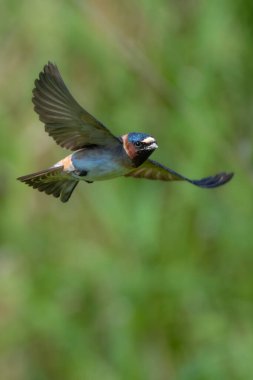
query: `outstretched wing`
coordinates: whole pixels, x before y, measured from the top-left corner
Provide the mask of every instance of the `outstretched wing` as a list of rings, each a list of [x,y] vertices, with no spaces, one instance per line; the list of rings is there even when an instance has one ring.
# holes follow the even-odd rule
[[[197,186],[204,188],[214,188],[222,185],[226,183],[233,177],[233,173],[220,173],[213,176],[208,177],[197,180],[192,180],[179,174],[174,171],[155,161],[151,160],[146,160],[142,165],[126,174],[125,176],[130,176],[136,178],[143,178],[155,180],[170,181],[179,181],[184,180],[189,182]]]
[[[72,96],[66,86],[62,78],[56,65],[49,63],[44,66],[44,70],[39,74],[39,78],[35,82],[35,87],[33,91],[33,97],[34,109],[38,114],[41,121],[45,123],[45,129],[49,135],[53,137],[57,144],[72,150],[77,150],[88,145],[107,145],[118,144],[119,140],[102,124],[80,106]]]

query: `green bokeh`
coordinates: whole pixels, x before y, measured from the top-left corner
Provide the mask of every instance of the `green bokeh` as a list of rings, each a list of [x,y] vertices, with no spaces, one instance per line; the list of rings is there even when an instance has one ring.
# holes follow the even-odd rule
[[[1,157],[0,210],[0,378],[4,380],[225,380],[253,379],[253,171],[252,129],[253,111],[253,54],[252,43],[253,7],[250,1],[222,0],[206,1],[184,0],[98,1],[1,0],[0,5],[0,153]],[[131,131],[147,132],[156,137],[160,147],[153,157],[190,178],[200,178],[223,170],[235,171],[236,176],[228,185],[212,191],[200,189],[185,183],[166,183],[122,178],[90,185],[83,183],[78,186],[69,203],[65,204],[25,186],[14,178],[47,167],[68,154],[49,138],[33,110],[31,96],[34,80],[48,59],[57,63],[71,91],[81,104],[118,135]]]

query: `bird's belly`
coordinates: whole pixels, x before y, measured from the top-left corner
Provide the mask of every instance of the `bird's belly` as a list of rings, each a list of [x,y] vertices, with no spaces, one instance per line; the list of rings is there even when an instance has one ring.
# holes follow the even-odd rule
[[[88,173],[85,175],[77,176],[79,180],[91,181],[95,181],[111,179],[125,174],[130,170],[123,165],[117,160],[109,154],[92,154],[92,152],[88,154],[84,154],[82,157],[78,157],[72,156],[72,162],[76,170],[79,172]]]
[[[87,170],[87,174],[83,179],[85,180],[94,181],[110,179],[126,174],[129,170],[113,162],[109,162],[101,160],[95,162],[91,162],[86,165]]]

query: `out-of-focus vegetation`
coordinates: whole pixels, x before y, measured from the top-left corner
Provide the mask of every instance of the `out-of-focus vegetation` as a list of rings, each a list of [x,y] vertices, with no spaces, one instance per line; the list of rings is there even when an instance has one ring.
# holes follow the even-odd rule
[[[250,1],[215,0],[211,1],[184,0],[98,1],[2,0],[0,4],[0,143],[1,165],[0,200],[1,204],[0,221],[1,242],[0,255],[0,377],[4,380],[119,380],[203,380],[248,380],[253,378],[253,152],[252,148],[253,92],[253,54],[252,43],[253,7]],[[235,171],[236,175],[230,184],[215,190],[203,190],[185,183],[166,183],[122,178],[90,185],[80,184],[67,205],[16,182],[17,176],[47,167],[68,154],[49,138],[33,110],[31,95],[34,80],[48,59],[57,63],[67,84],[79,102],[118,135],[131,131],[143,131],[156,136],[160,148],[152,157],[193,179],[223,171]]]

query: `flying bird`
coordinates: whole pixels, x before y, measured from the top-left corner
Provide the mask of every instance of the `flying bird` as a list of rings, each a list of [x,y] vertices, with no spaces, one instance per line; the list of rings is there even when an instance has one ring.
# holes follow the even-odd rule
[[[49,62],[35,81],[32,101],[39,118],[45,125],[46,132],[62,147],[74,152],[49,168],[44,170],[17,178],[30,186],[58,198],[63,202],[67,202],[79,181],[91,182],[110,179],[121,176],[166,181],[186,181],[194,185],[204,188],[215,188],[228,182],[232,177],[234,173],[223,173],[197,180],[192,180],[148,158],[158,147],[155,138],[147,134],[132,132],[116,138],[103,124],[81,107],[71,94],[66,86],[56,65]]]

